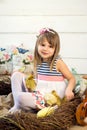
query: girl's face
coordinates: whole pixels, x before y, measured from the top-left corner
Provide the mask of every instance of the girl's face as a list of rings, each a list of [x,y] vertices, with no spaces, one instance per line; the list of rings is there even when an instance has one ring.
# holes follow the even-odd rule
[[[43,42],[38,45],[38,51],[39,55],[44,59],[42,60],[47,60],[49,58],[53,56],[55,49],[55,47],[53,47],[49,44],[47,40],[45,39]]]

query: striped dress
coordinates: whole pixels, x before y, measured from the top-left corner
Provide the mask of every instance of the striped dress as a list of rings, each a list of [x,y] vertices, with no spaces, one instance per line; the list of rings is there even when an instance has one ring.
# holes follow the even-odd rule
[[[63,98],[65,93],[66,85],[64,77],[60,71],[59,73],[56,69],[56,61],[59,59],[57,58],[54,63],[52,71],[50,71],[50,67],[47,62],[43,62],[42,64],[37,66],[37,80],[38,78],[37,85],[37,90],[41,92],[43,95],[43,96],[47,93],[52,92],[50,91],[55,90],[58,94],[60,97],[61,98]]]

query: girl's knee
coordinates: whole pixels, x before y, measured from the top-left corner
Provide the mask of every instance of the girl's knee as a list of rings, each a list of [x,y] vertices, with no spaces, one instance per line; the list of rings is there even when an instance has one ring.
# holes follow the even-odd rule
[[[17,75],[21,75],[22,73],[18,71],[15,71],[12,75],[11,77],[16,77]]]
[[[23,78],[24,74],[18,71],[17,71],[12,74],[11,79],[15,79],[16,77],[16,79]]]

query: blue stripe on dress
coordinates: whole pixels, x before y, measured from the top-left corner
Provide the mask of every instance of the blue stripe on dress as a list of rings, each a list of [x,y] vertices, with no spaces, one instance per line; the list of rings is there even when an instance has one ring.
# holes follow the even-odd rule
[[[56,59],[54,63],[52,71],[50,71],[50,67],[47,62],[43,62],[42,64],[37,66],[37,73],[40,75],[55,76],[62,76],[62,73],[58,72],[57,73],[56,66],[56,61],[59,59]]]

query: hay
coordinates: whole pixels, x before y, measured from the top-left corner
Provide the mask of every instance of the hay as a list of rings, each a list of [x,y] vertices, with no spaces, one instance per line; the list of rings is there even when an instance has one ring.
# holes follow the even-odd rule
[[[10,115],[8,115],[0,117],[0,130],[66,130],[73,125],[77,124],[75,114],[77,106],[81,103],[81,97],[79,96],[75,96],[75,97],[72,101],[64,103],[54,112],[55,113],[47,117],[43,118],[38,118],[37,120],[36,113],[26,112],[22,111],[21,113],[17,113]]]

